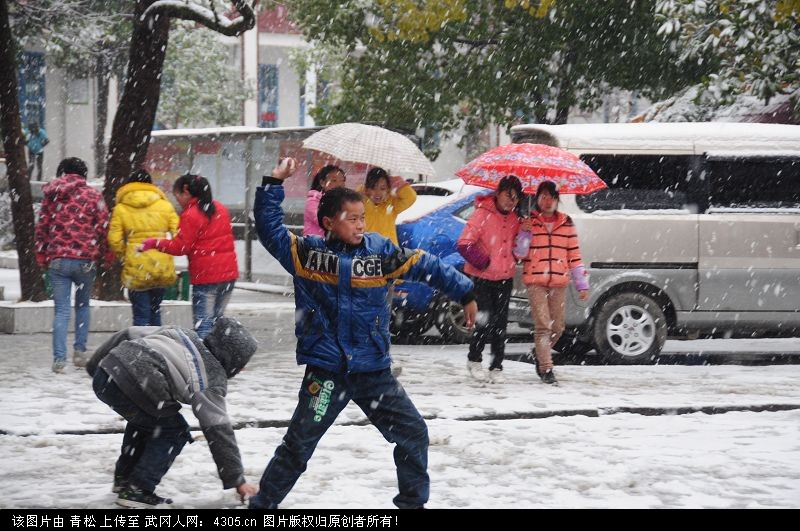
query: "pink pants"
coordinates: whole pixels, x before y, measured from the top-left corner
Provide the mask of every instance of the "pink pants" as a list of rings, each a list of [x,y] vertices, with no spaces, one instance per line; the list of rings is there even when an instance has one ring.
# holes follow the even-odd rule
[[[548,287],[536,285],[528,285],[527,289],[534,325],[535,350],[540,372],[544,372],[553,368],[551,349],[560,337],[565,328],[565,300],[567,287]]]

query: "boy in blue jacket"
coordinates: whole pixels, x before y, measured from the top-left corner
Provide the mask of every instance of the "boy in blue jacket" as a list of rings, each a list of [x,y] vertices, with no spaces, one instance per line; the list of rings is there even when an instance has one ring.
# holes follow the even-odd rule
[[[346,188],[330,190],[321,198],[317,219],[327,238],[316,236],[296,237],[282,223],[283,181],[294,172],[294,159],[283,159],[257,190],[254,209],[257,233],[262,244],[294,278],[296,311],[297,361],[307,366],[300,390],[298,403],[287,432],[261,478],[259,493],[250,500],[250,508],[277,508],[299,478],[321,438],[351,399],[356,403],[389,442],[395,443],[394,456],[400,493],[392,500],[400,508],[422,507],[428,500],[430,483],[427,471],[428,433],[426,423],[390,370],[389,339],[390,309],[386,294],[396,278],[425,281],[464,305],[467,326],[473,326],[477,309],[471,280],[424,251],[399,248],[388,239],[375,233],[365,233],[363,196]]]

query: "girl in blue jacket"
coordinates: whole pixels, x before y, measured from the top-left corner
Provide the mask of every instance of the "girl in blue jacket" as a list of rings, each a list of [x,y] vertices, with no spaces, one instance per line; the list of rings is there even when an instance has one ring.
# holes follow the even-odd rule
[[[292,175],[296,162],[285,158],[256,191],[254,212],[259,240],[294,278],[296,310],[297,361],[307,366],[300,390],[299,401],[285,436],[261,478],[259,494],[249,500],[252,508],[277,508],[303,472],[318,442],[350,400],[354,401],[389,442],[396,444],[394,454],[400,493],[392,500],[400,508],[422,507],[428,500],[430,483],[427,471],[428,432],[424,420],[390,370],[389,339],[390,309],[386,293],[397,278],[429,283],[464,305],[467,327],[473,325],[477,309],[471,280],[424,251],[397,247],[392,241],[375,233],[365,233],[365,209],[363,196],[353,190],[340,188],[326,192],[320,203],[317,219],[328,237],[293,235],[282,223],[283,180]]]

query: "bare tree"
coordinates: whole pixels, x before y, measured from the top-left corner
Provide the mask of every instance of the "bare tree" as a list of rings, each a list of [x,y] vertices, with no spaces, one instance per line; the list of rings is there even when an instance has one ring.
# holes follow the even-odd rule
[[[120,104],[114,119],[109,149],[104,198],[109,208],[114,206],[117,191],[132,170],[141,166],[145,159],[159,99],[161,75],[168,42],[170,20],[174,18],[194,21],[216,32],[230,36],[237,36],[255,26],[254,6],[258,1],[230,0],[239,16],[231,19],[216,9],[213,1],[208,8],[196,2],[177,3],[170,0],[136,0],[127,77]],[[115,267],[101,275],[101,297],[107,300],[119,299],[121,295],[121,285],[119,279],[119,268]]]

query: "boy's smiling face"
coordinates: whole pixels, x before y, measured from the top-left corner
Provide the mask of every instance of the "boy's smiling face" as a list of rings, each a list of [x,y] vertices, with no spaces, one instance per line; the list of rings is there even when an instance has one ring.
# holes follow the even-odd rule
[[[342,208],[334,217],[322,217],[324,228],[328,231],[336,238],[350,245],[358,245],[362,241],[365,228],[365,209],[363,201],[343,201]]]

